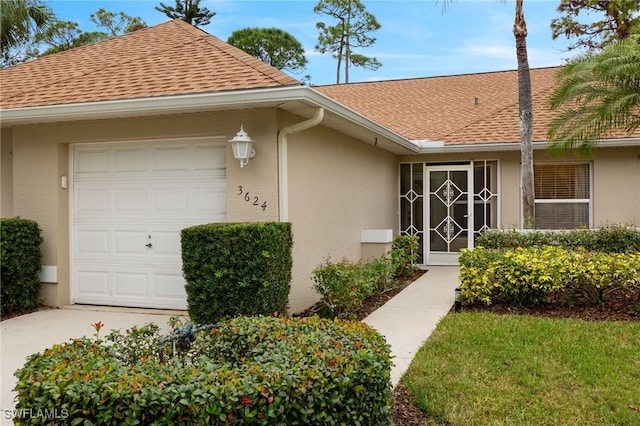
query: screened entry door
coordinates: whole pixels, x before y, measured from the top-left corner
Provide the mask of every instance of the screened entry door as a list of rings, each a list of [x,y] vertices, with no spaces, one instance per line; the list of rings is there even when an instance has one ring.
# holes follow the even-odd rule
[[[426,263],[434,265],[445,265],[456,264],[460,250],[473,245],[473,231],[469,225],[473,224],[470,197],[470,192],[473,187],[471,169],[470,165],[447,165],[443,166],[426,166],[428,189],[427,193],[428,231],[426,255],[427,253]]]

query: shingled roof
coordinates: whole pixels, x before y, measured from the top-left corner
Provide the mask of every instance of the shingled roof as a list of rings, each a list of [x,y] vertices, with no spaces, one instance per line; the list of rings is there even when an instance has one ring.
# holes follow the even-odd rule
[[[506,71],[449,76],[321,86],[316,89],[375,121],[411,140],[443,141],[447,144],[467,144],[513,142],[519,141],[518,86],[516,71]],[[531,69],[531,75],[534,106],[534,141],[546,141],[546,126],[551,116],[547,106],[547,99],[554,89],[556,68]]]
[[[0,71],[0,107],[5,109],[113,100],[131,99],[248,89],[265,88],[301,85],[299,81],[209,34],[180,20],[174,20],[97,43],[41,58]]]

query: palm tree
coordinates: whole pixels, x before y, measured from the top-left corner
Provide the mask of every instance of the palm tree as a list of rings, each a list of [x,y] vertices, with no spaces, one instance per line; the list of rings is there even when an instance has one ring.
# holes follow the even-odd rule
[[[530,229],[535,227],[535,200],[532,141],[533,129],[533,111],[530,72],[526,42],[527,27],[523,11],[523,0],[516,0],[515,13],[515,20],[513,28],[516,44],[516,48],[518,84],[521,151],[521,176],[523,219],[523,228]],[[453,0],[442,0],[444,7]]]
[[[640,30],[636,36],[605,46],[600,52],[582,55],[571,61],[557,73],[558,86],[550,99],[550,109],[560,111],[551,121],[549,130],[550,152],[556,156],[571,148],[577,148],[580,154],[588,156],[599,139],[608,136],[615,130],[622,130],[631,133],[640,127]]]
[[[535,228],[535,200],[532,139],[533,129],[533,117],[532,94],[529,63],[526,43],[527,29],[523,11],[523,0],[516,0],[515,19],[513,30],[516,42],[516,46],[519,105],[519,112],[521,147],[521,181],[522,191],[523,225],[525,229]]]
[[[1,16],[0,30],[1,36],[0,40],[1,50],[3,56],[11,49],[23,43],[27,42],[33,31],[41,31],[50,23],[54,20],[54,15],[52,9],[36,0],[1,0],[0,4],[2,9]]]

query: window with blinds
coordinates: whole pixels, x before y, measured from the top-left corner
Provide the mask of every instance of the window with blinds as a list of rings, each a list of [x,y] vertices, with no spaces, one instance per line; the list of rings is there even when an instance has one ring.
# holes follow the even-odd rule
[[[575,164],[542,164],[534,165],[534,173],[536,228],[541,229],[572,229],[580,227],[591,227],[590,217],[592,198],[591,194],[590,163],[577,163]]]

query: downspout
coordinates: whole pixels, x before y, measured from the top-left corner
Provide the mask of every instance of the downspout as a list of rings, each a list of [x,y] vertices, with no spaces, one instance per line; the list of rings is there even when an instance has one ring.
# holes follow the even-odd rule
[[[324,117],[324,108],[320,107],[316,109],[314,116],[307,120],[294,124],[283,129],[279,132],[277,140],[278,154],[278,167],[279,219],[280,222],[288,222],[289,218],[288,201],[289,203],[288,186],[288,156],[287,152],[288,142],[288,135],[314,127],[321,123]]]

